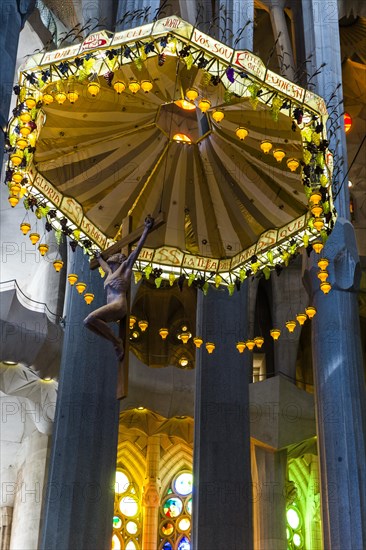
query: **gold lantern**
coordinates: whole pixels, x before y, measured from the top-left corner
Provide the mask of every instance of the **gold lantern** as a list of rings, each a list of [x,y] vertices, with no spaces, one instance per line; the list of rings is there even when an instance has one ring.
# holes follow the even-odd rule
[[[24,235],[25,235],[30,231],[31,227],[30,223],[26,222],[22,222],[20,225],[20,228],[23,234]]]
[[[268,140],[262,140],[260,146],[261,150],[266,154],[268,154],[272,148],[272,142]]]
[[[276,149],[273,151],[273,155],[274,157],[278,163],[282,162],[283,159],[286,155],[284,150],[280,149]]]
[[[279,339],[281,332],[281,330],[277,328],[273,328],[272,330],[271,328],[270,334],[275,341],[277,341]]]
[[[249,133],[247,129],[243,127],[238,127],[235,132],[237,137],[242,141],[247,137],[248,133]]]
[[[41,256],[45,256],[45,255],[50,247],[45,243],[41,243],[40,245],[39,243],[38,249],[41,255]]]
[[[329,260],[326,258],[320,258],[318,261],[318,266],[321,270],[325,270],[328,266],[329,264]]]
[[[209,354],[212,354],[215,348],[215,344],[211,342],[207,342],[205,346],[207,351],[208,351]]]
[[[236,344],[236,347],[239,352],[239,353],[243,353],[246,347],[246,343],[241,341]]]
[[[197,349],[199,349],[201,346],[203,342],[202,338],[198,337],[195,337],[193,340],[194,343]]]
[[[286,327],[290,333],[293,333],[296,327],[296,322],[294,320],[290,320],[285,323],[285,325]]]
[[[320,270],[317,275],[318,279],[322,282],[325,282],[327,279],[329,275],[329,273],[325,270]]]
[[[317,312],[315,307],[313,306],[307,306],[309,307],[305,308],[305,312],[307,315],[309,319],[311,319],[315,316],[316,312]]]
[[[75,90],[70,90],[67,94],[67,98],[68,98],[71,104],[73,104],[78,100],[79,96],[78,92]]]
[[[70,273],[67,278],[68,278],[68,281],[72,287],[78,280],[78,275],[73,273]]]
[[[87,89],[90,94],[92,97],[96,97],[99,94],[100,90],[101,87],[99,83],[95,81],[93,81],[88,84]]]
[[[212,113],[212,117],[215,121],[215,122],[219,123],[223,120],[224,116],[224,112],[222,110],[218,109],[217,109]]]
[[[328,294],[332,288],[330,283],[328,282],[330,281],[325,281],[320,284],[320,288],[324,294]]]
[[[153,87],[153,85],[151,81],[149,80],[144,80],[142,81],[141,82],[141,89],[146,93],[150,92]]]
[[[142,332],[145,332],[148,327],[149,324],[147,320],[140,320],[138,323],[138,325]]]
[[[135,80],[133,80],[129,82],[128,87],[130,91],[134,94],[136,94],[140,89],[140,84]]]
[[[59,91],[55,93],[55,98],[58,104],[62,105],[65,101],[67,97],[64,91]]]
[[[54,269],[58,272],[60,271],[64,264],[64,262],[60,259],[55,259],[53,263]]]
[[[40,236],[39,233],[31,233],[29,236],[30,239],[33,245],[34,245],[40,240]]]
[[[83,282],[77,282],[75,285],[75,287],[80,295],[81,294],[85,291],[87,285]]]
[[[191,102],[193,102],[197,99],[198,95],[198,92],[196,88],[189,88],[188,90],[187,88],[186,95],[187,99]]]
[[[264,338],[261,336],[259,336],[254,338],[255,345],[256,345],[258,349],[262,349],[261,348],[264,342]]]
[[[91,304],[91,303],[94,299],[94,294],[89,292],[84,294],[84,299],[88,306],[89,305]]]
[[[211,106],[211,104],[210,100],[206,98],[203,98],[199,101],[198,105],[199,109],[204,113],[206,113]]]
[[[169,333],[169,330],[166,328],[160,328],[159,333],[159,334],[164,341],[167,337]]]
[[[307,319],[307,315],[304,313],[300,313],[296,315],[296,318],[300,326],[304,325],[304,324]]]
[[[126,88],[125,82],[118,80],[113,84],[113,87],[117,94],[120,95]]]
[[[295,172],[297,169],[299,165],[299,161],[298,160],[294,158],[291,158],[287,160],[287,165],[291,172]]]
[[[322,242],[320,241],[315,241],[312,245],[313,248],[316,253],[319,254],[323,248],[324,246]]]

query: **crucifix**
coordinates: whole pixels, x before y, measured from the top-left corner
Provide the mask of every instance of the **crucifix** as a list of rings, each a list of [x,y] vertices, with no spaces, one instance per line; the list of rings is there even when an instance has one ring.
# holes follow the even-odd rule
[[[98,253],[91,261],[90,268],[95,269],[99,264],[107,275],[103,286],[107,291],[107,304],[89,314],[84,321],[85,326],[92,331],[113,343],[118,359],[118,371],[117,398],[121,399],[127,396],[128,384],[128,346],[129,342],[128,333],[129,326],[130,292],[129,294],[133,266],[141,250],[149,232],[158,228],[165,222],[164,214],[160,213],[155,220],[149,216],[145,219],[145,224],[130,233],[131,217],[127,217],[123,222],[123,237],[102,253]],[[110,322],[117,322],[119,326],[118,337],[109,326]],[[138,240],[136,248],[131,252],[131,246]]]

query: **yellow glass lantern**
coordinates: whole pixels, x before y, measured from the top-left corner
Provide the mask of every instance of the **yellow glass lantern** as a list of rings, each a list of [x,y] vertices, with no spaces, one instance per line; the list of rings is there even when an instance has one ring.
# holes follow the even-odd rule
[[[67,94],[67,98],[68,98],[71,104],[73,104],[78,100],[79,96],[78,92],[75,90],[70,90]]]
[[[169,333],[169,330],[166,328],[160,328],[159,333],[159,334],[164,341],[167,337]]]
[[[198,105],[199,109],[204,113],[206,113],[211,106],[211,102],[210,100],[206,98],[202,98],[199,102]]]
[[[272,329],[271,328],[270,334],[274,340],[278,340],[280,336],[281,332],[281,330],[276,328]]]
[[[87,89],[90,94],[92,97],[96,97],[99,94],[100,90],[101,87],[99,83],[95,81],[93,81],[88,84]]]
[[[325,282],[327,279],[329,275],[329,273],[325,270],[320,270],[317,275],[318,279],[322,282]]]
[[[125,82],[118,80],[113,84],[113,87],[117,94],[120,95],[126,88]]]
[[[264,342],[264,338],[261,336],[259,336],[254,338],[255,345],[256,345],[258,349],[262,349],[261,348]]]
[[[58,272],[60,271],[64,264],[64,262],[60,259],[55,259],[53,263],[54,269]]]
[[[31,241],[31,242],[34,246],[40,239],[40,237],[39,233],[30,233],[29,237]]]
[[[138,325],[142,332],[145,332],[148,327],[149,324],[147,320],[140,320],[138,323]]]
[[[45,105],[49,105],[49,104],[53,103],[54,99],[51,93],[47,92],[43,94],[42,99],[42,100]]]
[[[140,89],[140,84],[135,80],[133,80],[129,82],[128,87],[130,91],[134,94],[136,94]]]
[[[81,294],[85,291],[87,285],[83,282],[77,282],[75,285],[75,287],[80,295]]]
[[[255,344],[254,340],[249,339],[249,340],[246,341],[246,346],[249,350],[250,351],[254,350]]]
[[[62,91],[57,91],[55,95],[55,100],[56,100],[58,104],[62,105],[65,101],[67,98],[66,93]]]
[[[311,212],[314,216],[318,218],[323,213],[323,209],[322,205],[318,203],[318,204],[311,205]]]
[[[17,183],[21,183],[24,177],[24,174],[21,172],[15,172],[12,177],[12,181],[16,182]]]
[[[37,102],[35,98],[33,96],[29,96],[24,99],[26,105],[30,110],[36,107]]]
[[[129,327],[131,331],[133,329],[135,324],[137,320],[138,319],[134,316],[132,314],[129,318]]]
[[[41,243],[40,245],[39,243],[38,249],[41,255],[41,256],[45,256],[45,255],[50,247],[45,243]]]
[[[16,196],[10,196],[8,199],[9,202],[12,208],[13,208],[18,204],[19,200]]]
[[[320,284],[320,288],[324,294],[328,294],[330,291],[332,287],[328,280]]]
[[[28,145],[28,141],[24,136],[17,138],[16,143],[16,145],[19,149],[24,150]]]
[[[141,82],[141,89],[146,93],[150,92],[153,87],[153,85],[151,81],[149,80],[144,80],[142,81]]]
[[[273,155],[274,157],[278,163],[282,162],[283,159],[286,155],[284,150],[280,149],[276,149],[273,151]]]
[[[207,342],[205,346],[208,353],[211,354],[212,354],[215,348],[215,344],[211,342]]]
[[[184,368],[189,364],[189,360],[184,356],[182,356],[179,360],[179,365]]]
[[[291,172],[295,172],[299,166],[299,164],[300,164],[298,160],[294,158],[291,158],[287,160],[287,165]]]
[[[29,136],[29,135],[31,132],[31,128],[27,125],[22,125],[19,130],[22,136],[25,137]]]
[[[10,159],[13,165],[15,166],[19,166],[21,163],[23,159],[24,155],[23,151],[19,150],[16,150],[15,152],[10,155]]]
[[[25,124],[30,121],[31,121],[31,114],[29,113],[30,112],[25,110],[20,113],[19,118],[20,121]]]
[[[318,266],[321,270],[325,270],[328,266],[329,264],[329,260],[326,258],[320,258],[318,261]]]
[[[322,194],[318,191],[314,191],[310,196],[310,197],[309,201],[314,205],[319,204],[322,198]]]
[[[89,305],[91,304],[91,303],[94,299],[94,294],[89,292],[84,294],[84,299],[88,306]]]
[[[223,120],[224,116],[224,112],[222,110],[218,109],[217,109],[212,113],[212,117],[215,121],[215,122],[219,123]]]
[[[184,343],[182,344],[187,344],[187,343],[191,337],[192,336],[191,333],[185,330],[186,331],[182,331],[179,335],[178,333],[178,339],[179,339]]]
[[[293,320],[288,320],[285,325],[289,332],[292,333],[293,333],[296,327],[296,322]]]
[[[267,140],[262,140],[260,146],[261,150],[266,154],[268,154],[272,148],[273,145],[272,145],[271,141]]]
[[[243,353],[246,347],[246,343],[241,341],[236,344],[236,347],[239,352],[239,353]]]
[[[242,127],[238,127],[235,132],[237,137],[241,140],[243,141],[247,136],[249,132],[248,131],[246,128]]]
[[[314,221],[313,224],[316,230],[317,229],[319,232],[324,226],[324,222],[323,218],[317,217],[313,219],[315,220]]]
[[[201,346],[203,342],[202,338],[198,337],[195,337],[193,340],[194,343],[197,349],[199,349]]]
[[[68,278],[68,281],[72,287],[78,280],[78,275],[73,273],[70,273],[67,278]]]
[[[312,245],[313,248],[316,253],[319,254],[323,248],[324,246],[322,242],[320,241],[315,241]]]
[[[313,306],[307,306],[309,307],[305,308],[305,312],[310,320],[311,319],[315,316],[315,315],[317,311],[315,307]]]
[[[307,319],[307,315],[304,313],[300,313],[296,315],[296,318],[300,326],[304,325],[304,324]]]
[[[193,102],[197,99],[198,95],[198,92],[196,88],[189,88],[188,90],[187,88],[186,95],[187,99],[191,102]]]
[[[23,234],[24,235],[25,235],[29,232],[31,228],[31,224],[27,222],[23,222],[20,224],[20,228]]]
[[[16,183],[13,183],[11,186],[10,191],[12,194],[13,195],[18,195],[19,191],[20,193],[21,188],[20,184]]]

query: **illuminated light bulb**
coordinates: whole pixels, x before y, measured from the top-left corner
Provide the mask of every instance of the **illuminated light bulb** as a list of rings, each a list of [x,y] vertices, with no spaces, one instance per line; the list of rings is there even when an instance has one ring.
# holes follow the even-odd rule
[[[24,156],[23,151],[19,150],[17,150],[9,156],[12,163],[14,166],[18,166],[20,165],[22,161]]]
[[[199,349],[203,343],[203,342],[202,338],[198,337],[195,337],[193,340],[194,343],[197,349]]]
[[[249,350],[249,351],[253,351],[253,350],[255,346],[255,341],[250,339],[246,341],[246,345]]]
[[[49,248],[48,244],[42,243],[40,245],[39,243],[38,249],[41,255],[41,256],[45,256]]]
[[[55,100],[56,100],[58,104],[62,105],[65,101],[67,98],[66,93],[62,91],[57,91],[55,95]]]
[[[34,109],[32,108],[36,107],[37,102],[35,98],[33,96],[29,96],[25,98],[25,102],[26,106],[30,109]]]
[[[320,258],[318,261],[318,266],[321,270],[325,270],[328,266],[329,264],[329,260],[326,258]]]
[[[186,367],[189,363],[188,359],[186,357],[182,356],[179,360],[179,363],[181,367]]]
[[[286,155],[284,150],[280,149],[276,149],[273,151],[273,155],[274,157],[278,163],[282,162],[283,159]]]
[[[78,282],[75,284],[75,288],[76,288],[78,293],[81,294],[84,292],[87,286],[84,282]]]
[[[206,113],[211,106],[211,102],[210,100],[206,98],[202,98],[199,102],[198,105],[199,109],[204,113]]]
[[[188,332],[184,331],[178,335],[178,339],[179,339],[184,343],[182,344],[187,344],[188,341],[191,337],[192,336],[190,332]]]
[[[11,191],[12,195],[18,195],[19,191],[20,193],[21,188],[20,184],[16,183],[13,183],[10,188],[10,193]]]
[[[311,206],[311,213],[317,218],[319,218],[323,212],[323,207],[319,203]]]
[[[16,143],[16,145],[19,149],[24,150],[28,145],[29,144],[27,139],[26,138],[22,136],[22,137],[17,138]]]
[[[323,248],[324,246],[322,242],[320,241],[315,241],[312,245],[313,248],[316,253],[319,254]]]
[[[99,83],[95,81],[93,81],[88,84],[87,89],[89,93],[92,97],[96,97],[99,94],[100,90],[101,87]]]
[[[30,231],[31,227],[30,223],[26,222],[22,222],[20,225],[20,228],[23,234],[24,235],[25,235]]]
[[[60,259],[56,259],[55,261],[54,259],[53,265],[56,272],[59,272],[63,266],[64,264],[64,262]]]
[[[19,116],[20,121],[24,123],[31,121],[31,113],[30,115],[29,111],[22,111]]]
[[[268,140],[262,140],[261,143],[260,147],[262,151],[266,154],[268,154],[272,148],[273,147],[272,143]]]
[[[159,334],[164,341],[167,337],[169,333],[169,330],[166,328],[160,328],[159,333]]]
[[[140,89],[140,85],[136,80],[132,80],[128,85],[129,90],[134,94],[136,94]]]
[[[322,218],[318,217],[316,218],[314,218],[314,220],[313,224],[316,230],[317,229],[319,232],[324,226],[324,220]]]
[[[191,139],[187,135],[182,133],[178,133],[173,136],[173,140],[179,142],[183,143],[187,143],[191,144]]]
[[[309,201],[314,205],[319,204],[322,198],[322,194],[318,191],[314,191],[310,196]]]
[[[79,96],[78,92],[76,90],[72,90],[67,93],[67,97],[69,100],[71,104],[73,104],[78,100]]]
[[[326,282],[327,278],[328,278],[329,274],[326,270],[320,270],[317,275],[318,279],[322,282]]]
[[[222,110],[218,109],[216,109],[211,115],[215,122],[219,123],[223,120],[224,116],[224,112]]]
[[[42,100],[45,105],[49,105],[49,104],[53,103],[54,99],[51,93],[47,92],[42,96]]]
[[[344,129],[346,134],[351,130],[352,126],[352,118],[348,113],[344,113]]]
[[[78,280],[78,275],[73,273],[70,273],[67,278],[68,278],[68,282],[69,282],[71,286],[75,286],[74,285]]]
[[[291,172],[295,172],[299,166],[299,164],[300,164],[298,160],[294,158],[291,158],[287,160],[287,165]]]
[[[212,354],[215,348],[215,344],[211,342],[207,342],[205,346],[207,351],[208,351],[209,354]]]
[[[147,320],[140,320],[138,323],[138,325],[142,332],[145,332],[148,327],[149,324]]]
[[[243,127],[238,127],[235,132],[237,137],[242,141],[247,137],[249,133],[247,129]]]
[[[187,99],[191,102],[193,102],[197,99],[198,95],[198,92],[196,88],[189,88],[188,90],[187,88],[186,95]]]
[[[138,319],[134,316],[132,314],[129,318],[129,327],[131,331],[134,327],[137,320]]]
[[[292,333],[293,333],[296,327],[296,322],[293,320],[288,320],[285,325],[289,332]]]
[[[120,95],[126,88],[125,82],[117,80],[113,85],[113,87],[117,94]]]
[[[255,345],[256,345],[258,349],[262,349],[261,348],[264,342],[264,338],[261,336],[257,337],[254,338]]]
[[[94,294],[89,292],[90,293],[85,293],[84,295],[84,299],[87,304],[88,305],[92,304],[91,303],[94,299]]]
[[[31,132],[31,128],[27,125],[22,125],[19,130],[21,134],[23,137],[27,137]]]
[[[281,330],[279,329],[273,328],[275,329],[271,329],[270,334],[275,341],[279,339],[281,332]]]
[[[31,242],[34,246],[40,239],[40,235],[37,233],[31,233],[29,236]]]
[[[24,177],[24,174],[21,172],[15,172],[12,177],[12,180],[17,183],[21,183]]]
[[[186,99],[179,99],[181,100],[176,100],[175,103],[178,107],[184,110],[187,110],[192,111],[196,109],[196,106],[190,102],[185,100]]]
[[[8,199],[9,202],[12,208],[13,208],[18,204],[19,200],[18,198],[14,196],[10,196]]]
[[[324,294],[328,294],[330,291],[332,287],[328,280],[320,284],[320,288]]]
[[[310,320],[311,319],[314,317],[317,312],[316,308],[313,306],[307,306],[309,307],[305,308],[305,312]]]
[[[150,92],[153,87],[153,85],[151,81],[149,80],[144,80],[142,81],[141,82],[141,89],[146,93]]]
[[[307,319],[307,315],[304,313],[300,313],[296,315],[296,318],[300,326],[304,325],[304,324]]]
[[[246,347],[246,343],[241,341],[236,344],[236,347],[239,352],[239,353],[243,353]]]

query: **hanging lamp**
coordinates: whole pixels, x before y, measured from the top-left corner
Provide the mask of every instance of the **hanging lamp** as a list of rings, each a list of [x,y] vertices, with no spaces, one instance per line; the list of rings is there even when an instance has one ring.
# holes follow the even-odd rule
[[[75,288],[76,288],[78,293],[81,294],[84,292],[87,286],[86,283],[80,281],[75,284]]]
[[[300,313],[296,315],[296,318],[300,326],[304,325],[304,324],[307,319],[307,315],[304,313]]]
[[[194,343],[197,349],[199,349],[203,343],[203,342],[202,338],[198,337],[195,337],[193,340]]]
[[[56,272],[60,272],[61,268],[63,267],[64,263],[61,259],[57,259],[53,261],[53,265]]]
[[[88,306],[89,305],[90,305],[94,299],[94,294],[90,292],[84,294],[84,299]]]
[[[317,312],[316,308],[313,306],[309,306],[305,308],[305,312],[310,320],[311,319],[315,316],[315,315]]]
[[[296,322],[293,320],[288,320],[285,325],[289,332],[292,333],[293,333],[296,327]]]
[[[258,349],[262,349],[261,348],[264,342],[264,338],[262,336],[258,336],[254,338],[254,340],[255,344]]]
[[[212,354],[215,348],[215,344],[211,342],[207,342],[205,346],[208,353],[211,354]]]
[[[235,132],[237,137],[242,141],[247,137],[249,133],[247,129],[243,127],[238,127]]]
[[[223,120],[224,116],[224,112],[220,109],[216,109],[211,115],[215,122],[219,123]]]
[[[278,340],[280,336],[281,332],[281,330],[277,328],[274,328],[270,330],[270,334],[274,340]]]
[[[74,285],[78,280],[78,275],[73,273],[70,273],[67,278],[68,278],[68,282],[69,282],[71,286],[75,286]]]
[[[245,342],[241,341],[236,344],[236,347],[239,352],[239,353],[243,353],[246,347],[246,346]]]
[[[273,146],[271,141],[267,140],[262,140],[260,146],[261,150],[266,154],[270,154],[269,153]]]
[[[286,155],[284,150],[280,149],[276,149],[273,151],[273,155],[274,157],[278,163],[282,162],[283,159]]]
[[[160,328],[159,331],[159,335],[161,336],[162,340],[166,340],[167,337],[169,333],[169,330],[166,328]]]
[[[291,172],[295,172],[299,166],[299,162],[298,160],[294,158],[291,158],[287,160],[287,165]]]

